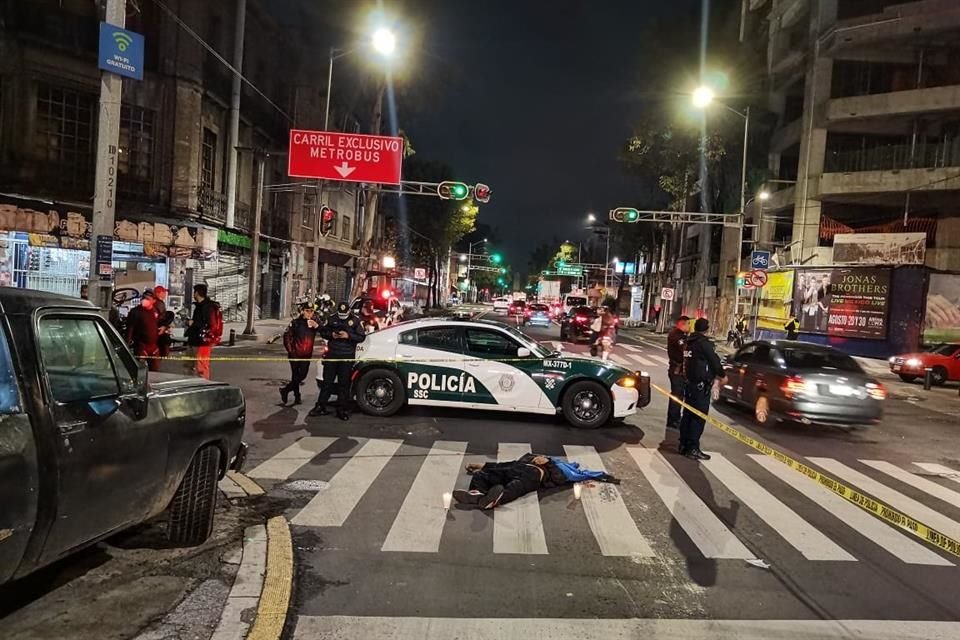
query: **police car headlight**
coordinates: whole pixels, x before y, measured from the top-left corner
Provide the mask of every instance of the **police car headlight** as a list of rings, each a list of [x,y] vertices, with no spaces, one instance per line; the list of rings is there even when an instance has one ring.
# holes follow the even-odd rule
[[[637,383],[637,379],[632,376],[625,376],[618,380],[617,385],[628,388],[632,388],[636,387]]]

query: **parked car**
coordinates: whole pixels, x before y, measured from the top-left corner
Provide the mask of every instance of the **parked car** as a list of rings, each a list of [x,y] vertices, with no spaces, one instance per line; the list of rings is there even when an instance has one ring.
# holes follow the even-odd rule
[[[551,315],[549,306],[544,304],[532,304],[527,307],[524,313],[524,318],[523,325],[540,326],[549,327],[552,323]]]
[[[354,299],[351,305],[351,311],[358,316],[360,315],[364,305],[368,302],[373,306],[374,312],[378,319],[378,324],[381,329],[391,326],[396,323],[401,321],[403,313],[399,300],[393,297],[387,298],[386,299],[381,296],[362,296]]]
[[[175,545],[200,545],[212,532],[219,480],[228,469],[239,469],[247,451],[241,440],[246,410],[241,389],[224,383],[160,372],[148,374],[146,364],[135,359],[117,332],[91,303],[75,298],[19,289],[0,288],[0,505],[0,583],[16,579],[117,532],[167,512],[167,536]]]
[[[931,383],[938,386],[950,381],[960,380],[960,343],[936,345],[928,351],[916,353],[910,353],[891,357],[889,361],[891,372],[898,375],[903,381],[908,382],[924,377],[927,369],[931,369]]]
[[[560,339],[572,342],[577,342],[581,340],[593,341],[596,336],[591,326],[597,315],[596,311],[592,308],[587,306],[579,306],[573,308],[567,313],[561,317],[560,324]]]
[[[512,301],[511,299],[504,297],[499,297],[493,299],[493,305],[494,311],[501,311],[506,312],[510,305]]]
[[[764,427],[780,421],[845,426],[870,425],[881,421],[887,392],[877,380],[867,374],[851,356],[831,347],[793,341],[757,341],[746,345],[726,362],[728,382],[720,388],[720,397],[728,401],[746,406],[753,410],[756,422]]]

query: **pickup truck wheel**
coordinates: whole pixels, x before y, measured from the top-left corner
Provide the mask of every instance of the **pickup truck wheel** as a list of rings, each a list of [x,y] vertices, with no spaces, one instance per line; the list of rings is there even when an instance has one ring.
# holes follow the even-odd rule
[[[184,477],[173,498],[169,509],[168,532],[168,539],[177,546],[196,546],[206,541],[212,532],[217,496],[221,453],[218,447],[210,445],[205,447],[196,453]]]
[[[362,374],[356,384],[355,393],[357,405],[365,414],[381,417],[390,417],[399,411],[406,401],[406,393],[402,382],[398,374],[390,369],[382,368],[374,368]]]
[[[583,429],[591,429],[601,427],[609,421],[613,410],[613,402],[609,392],[603,385],[593,381],[586,380],[573,383],[565,391],[561,400],[561,407],[565,418],[572,426]]]

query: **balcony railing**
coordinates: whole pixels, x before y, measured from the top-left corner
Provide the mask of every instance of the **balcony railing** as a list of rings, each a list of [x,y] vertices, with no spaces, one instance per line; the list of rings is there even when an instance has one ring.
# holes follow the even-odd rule
[[[224,224],[226,220],[226,195],[219,192],[205,185],[201,185],[198,189],[198,212],[202,219],[221,224]]]
[[[850,172],[909,169],[914,168],[936,168],[960,166],[960,139],[934,143],[921,143],[912,148],[910,144],[877,146],[872,148],[847,151],[826,151],[825,172]]]

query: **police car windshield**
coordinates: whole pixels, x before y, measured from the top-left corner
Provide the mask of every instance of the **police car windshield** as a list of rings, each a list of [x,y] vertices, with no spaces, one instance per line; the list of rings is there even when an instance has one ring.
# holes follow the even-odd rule
[[[520,331],[509,325],[503,325],[503,328],[530,350],[532,354],[538,357],[543,358],[549,357],[552,353],[552,352],[536,341]]]

